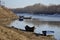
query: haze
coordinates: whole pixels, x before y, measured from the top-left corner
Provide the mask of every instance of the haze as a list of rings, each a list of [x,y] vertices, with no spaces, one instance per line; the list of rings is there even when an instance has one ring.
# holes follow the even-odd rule
[[[5,2],[4,5],[9,8],[22,8],[26,6],[31,5],[38,3],[40,3],[46,5],[56,4],[56,5],[60,4],[60,0],[2,0],[0,1]]]

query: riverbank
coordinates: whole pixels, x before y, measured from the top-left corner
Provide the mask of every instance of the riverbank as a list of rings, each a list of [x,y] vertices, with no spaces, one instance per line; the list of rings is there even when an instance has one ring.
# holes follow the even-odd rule
[[[55,38],[54,37],[46,36],[40,36],[38,37],[31,32],[21,31],[20,29],[14,28],[7,26],[9,24],[14,20],[18,18],[15,14],[12,13],[14,12],[12,12],[6,8],[2,7],[0,7],[0,40],[55,40]]]
[[[34,32],[28,32],[22,31],[19,29],[14,28],[6,26],[0,26],[0,36],[1,34],[0,38],[1,40],[5,39],[3,40],[54,40],[56,39],[52,36],[37,36],[32,33]]]
[[[0,36],[1,34],[0,38],[1,40],[5,39],[3,40],[54,40],[56,39],[52,36],[37,36],[32,32],[21,31],[20,29],[14,28],[7,26],[6,25],[8,24],[3,24],[1,25],[0,26]],[[10,23],[12,21],[7,22]],[[4,22],[3,21],[3,23],[4,23]],[[5,21],[5,23],[6,23],[6,22]]]

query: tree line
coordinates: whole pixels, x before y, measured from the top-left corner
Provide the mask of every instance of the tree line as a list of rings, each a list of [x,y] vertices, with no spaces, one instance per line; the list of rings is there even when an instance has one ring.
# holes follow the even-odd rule
[[[18,13],[27,13],[40,14],[53,14],[57,13],[60,14],[60,5],[51,5],[47,6],[39,3],[38,4],[30,5],[32,6],[27,6],[23,8],[21,8],[11,9],[13,12]]]

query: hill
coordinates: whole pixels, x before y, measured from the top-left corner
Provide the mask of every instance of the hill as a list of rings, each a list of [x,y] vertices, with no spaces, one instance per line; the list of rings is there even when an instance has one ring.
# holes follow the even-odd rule
[[[14,19],[18,18],[14,13],[5,7],[0,6],[0,24],[4,24],[5,22],[5,24],[9,22]]]
[[[57,13],[60,14],[60,5],[51,5],[47,6],[39,3],[37,4],[36,4],[24,7],[25,8],[19,8],[11,9],[13,12],[18,13],[31,13],[36,14],[34,13],[39,14],[53,14]]]
[[[24,40],[22,39],[27,40],[28,40],[26,37],[13,30],[13,29],[8,27],[7,25],[12,21],[18,18],[14,13],[5,7],[0,6],[0,40]]]
[[[0,5],[0,18],[6,17],[10,18],[15,17],[17,16],[11,11],[7,8],[5,7],[1,7]]]

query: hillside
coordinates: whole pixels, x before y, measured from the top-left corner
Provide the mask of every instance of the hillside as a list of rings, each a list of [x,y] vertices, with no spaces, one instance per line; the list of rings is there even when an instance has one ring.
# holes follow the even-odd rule
[[[5,26],[0,26],[0,40],[28,40],[28,38],[27,38],[23,35],[21,35],[21,34],[17,32],[12,29]]]
[[[20,40],[25,39],[23,40],[28,40],[26,37],[18,33],[12,29],[7,26],[10,22],[18,18],[14,13],[5,7],[1,7],[0,5],[0,40]]]
[[[0,6],[0,21],[1,23],[0,24],[4,24],[4,23],[6,24],[7,23],[10,22],[9,20],[12,20],[18,18],[13,12],[11,12],[9,9],[6,8],[6,7],[2,7]],[[5,22],[7,22],[5,23]],[[3,22],[4,22],[4,23]]]
[[[0,40],[54,40],[56,39],[52,36],[37,36],[32,33],[34,32],[30,32],[22,31],[20,29],[8,27],[6,26],[0,26]]]
[[[16,17],[16,15],[8,9],[4,7],[1,7],[0,5],[0,18],[7,17],[9,18]]]
[[[47,6],[39,3],[37,4],[36,4],[24,7],[25,8],[18,8],[12,9],[13,12],[18,13],[33,13],[36,14],[34,13],[39,14],[53,14],[57,13],[60,14],[60,5],[51,5]]]

